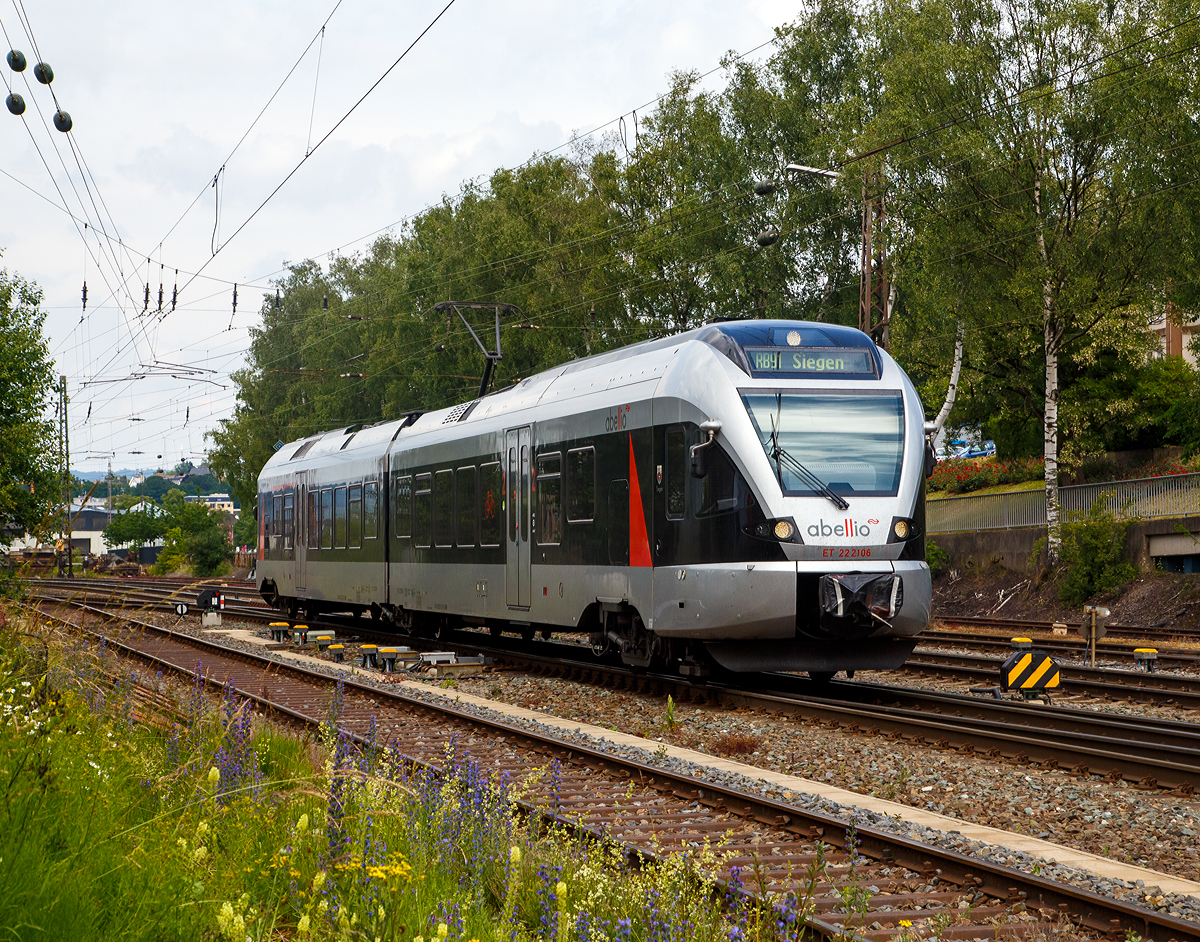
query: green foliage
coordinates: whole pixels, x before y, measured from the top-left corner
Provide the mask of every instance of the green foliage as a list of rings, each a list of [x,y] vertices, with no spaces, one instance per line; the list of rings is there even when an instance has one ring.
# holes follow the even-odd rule
[[[944,549],[931,539],[926,539],[926,559],[931,571],[935,573],[941,572],[949,566],[951,559],[949,552]]]
[[[147,498],[159,503],[170,490],[179,490],[178,486],[162,477],[155,475],[146,478],[143,483],[133,488],[133,493],[141,497]]]
[[[167,524],[167,519],[164,514],[154,509],[144,508],[114,514],[110,522],[104,531],[104,539],[110,547],[129,546],[136,550],[163,537]]]
[[[59,502],[59,478],[56,467],[57,439],[54,424],[45,417],[56,380],[46,341],[41,333],[46,315],[40,308],[42,296],[39,288],[0,268],[0,548],[25,532],[46,537],[54,505]]]
[[[216,574],[222,570],[233,551],[225,525],[225,513],[212,511],[202,503],[185,501],[182,489],[175,489],[167,493],[161,510],[153,507],[116,514],[104,532],[106,541],[111,546],[131,545],[136,548],[159,539],[164,540],[164,546],[154,567],[155,574],[168,574],[190,564],[196,575],[205,576]]]
[[[1124,561],[1125,537],[1129,522],[1117,520],[1110,507],[1108,497],[1101,495],[1095,500],[1086,514],[1073,515],[1063,527],[1063,541],[1060,560],[1063,567],[1063,574],[1058,593],[1061,600],[1071,605],[1080,605],[1095,596],[1112,590],[1132,580],[1136,575],[1135,566]]]

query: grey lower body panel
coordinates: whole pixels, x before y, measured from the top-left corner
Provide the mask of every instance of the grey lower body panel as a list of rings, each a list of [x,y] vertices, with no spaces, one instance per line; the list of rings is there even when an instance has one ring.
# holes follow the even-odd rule
[[[876,639],[869,643],[855,642],[751,641],[706,643],[705,648],[722,667],[735,672],[798,671],[825,673],[847,670],[889,670],[901,667],[911,654],[917,641],[910,638]]]

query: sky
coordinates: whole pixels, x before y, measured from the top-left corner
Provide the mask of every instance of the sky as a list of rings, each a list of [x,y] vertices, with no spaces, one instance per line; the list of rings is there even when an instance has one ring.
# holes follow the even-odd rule
[[[23,117],[0,110],[0,266],[41,286],[50,349],[69,389],[72,467],[81,470],[169,467],[184,459],[202,461],[206,431],[231,414],[237,393],[228,376],[241,366],[262,297],[286,263],[364,250],[374,236],[458,190],[463,182],[564,146],[576,134],[605,129],[666,91],[673,70],[708,72],[731,50],[755,60],[769,54],[774,29],[799,15],[795,0],[641,0],[506,1],[424,0],[385,4],[353,0],[214,0],[205,4],[64,0],[0,0],[4,47],[23,51],[29,66],[19,75],[0,62],[6,84],[27,102]],[[425,35],[339,127],[333,127],[427,28]],[[54,130],[52,90],[74,124],[68,135]],[[49,90],[32,76],[40,54],[55,72]],[[718,88],[725,78],[719,69],[705,83]],[[157,314],[160,283],[165,313]]]

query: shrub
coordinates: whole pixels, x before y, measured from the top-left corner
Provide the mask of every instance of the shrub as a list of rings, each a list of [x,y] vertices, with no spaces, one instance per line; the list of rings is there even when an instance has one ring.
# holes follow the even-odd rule
[[[926,559],[932,572],[938,573],[948,567],[951,558],[949,553],[932,540],[926,539]]]
[[[1150,462],[1138,468],[1130,475],[1131,479],[1137,479],[1186,474],[1190,473],[1187,467],[1177,459],[1164,459]]]
[[[932,491],[944,490],[950,493],[967,493],[995,485],[1021,483],[1040,479],[1044,473],[1041,458],[1017,458],[1008,460],[990,459],[949,459],[939,463],[927,483],[927,488]]]
[[[1109,506],[1105,495],[1100,495],[1085,514],[1072,514],[1063,527],[1063,539],[1060,559],[1064,572],[1058,594],[1061,601],[1074,605],[1080,605],[1093,596],[1110,591],[1132,580],[1137,570],[1123,559],[1125,535],[1129,522],[1117,520]]]

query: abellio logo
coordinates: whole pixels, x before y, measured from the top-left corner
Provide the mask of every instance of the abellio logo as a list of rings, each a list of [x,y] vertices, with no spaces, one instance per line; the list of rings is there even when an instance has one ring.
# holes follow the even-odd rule
[[[868,537],[871,531],[869,526],[878,524],[878,519],[870,519],[865,523],[860,523],[848,518],[835,525],[826,524],[822,519],[816,524],[811,524],[807,529],[808,535],[816,537],[842,536],[853,537]]]

